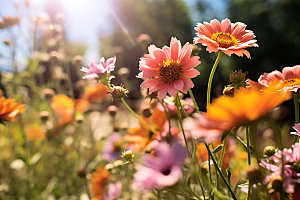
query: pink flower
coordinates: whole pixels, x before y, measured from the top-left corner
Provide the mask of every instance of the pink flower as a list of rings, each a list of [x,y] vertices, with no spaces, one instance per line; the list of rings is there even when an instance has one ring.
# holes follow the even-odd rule
[[[154,150],[156,156],[148,155],[143,156],[142,159],[145,166],[137,165],[137,171],[134,176],[134,180],[133,187],[141,191],[145,190],[149,190],[154,188],[158,188],[158,189],[173,185],[177,183],[182,177],[181,166],[186,156],[186,150],[180,143],[174,142],[171,147],[168,143],[162,142],[157,145]]]
[[[244,53],[250,59],[250,53],[244,48],[251,47],[259,47],[256,43],[255,36],[253,32],[249,30],[245,30],[246,26],[244,23],[239,22],[235,23],[231,23],[231,21],[227,18],[221,22],[215,19],[210,21],[210,23],[204,22],[203,24],[199,22],[195,28],[198,37],[193,38],[195,43],[200,43],[204,46],[207,46],[207,51],[212,52],[216,52],[221,51],[231,57],[231,54],[235,54],[242,57]]]
[[[283,91],[290,92],[297,92],[300,88],[300,65],[298,65],[291,67],[287,67],[283,68],[282,73],[280,71],[276,70],[270,73],[265,73],[259,77],[261,78],[258,79],[258,83],[262,85],[267,87],[275,83],[281,84]]]
[[[293,144],[292,148],[288,149],[284,148],[283,150],[284,162],[285,163],[284,168],[284,175],[285,181],[283,184],[286,193],[294,193],[295,191],[295,187],[300,184],[300,165],[299,167],[300,159],[300,142]],[[265,183],[269,183],[273,176],[281,176],[282,163],[281,162],[282,151],[278,151],[275,155],[268,159],[272,162],[261,161],[260,166],[261,166],[273,172],[272,173],[272,174],[266,177],[265,182]]]
[[[82,78],[85,79],[97,79],[101,76],[105,74],[109,73],[113,71],[115,67],[116,57],[109,58],[105,63],[105,60],[103,56],[100,60],[99,66],[93,62],[92,61],[89,65],[89,68],[82,67],[81,70],[82,71],[86,73],[86,75]]]
[[[138,77],[144,79],[144,81],[141,85],[142,88],[149,88],[149,92],[150,94],[155,91],[158,91],[158,99],[162,100],[168,92],[171,96],[175,96],[178,91],[183,91],[181,92],[186,93],[188,89],[193,87],[194,85],[190,78],[194,78],[200,74],[198,70],[193,68],[200,64],[199,57],[195,56],[191,58],[192,46],[191,44],[187,43],[182,47],[180,41],[173,37],[170,43],[170,47],[164,46],[161,50],[154,45],[150,45],[148,49],[150,54],[145,54],[143,58],[141,58],[140,63],[140,68],[139,68],[142,72],[139,73]]]
[[[102,153],[103,155],[103,159],[108,162],[110,162],[116,160],[120,158],[122,154],[121,149],[121,136],[117,133],[113,133],[109,138],[107,145],[103,148]]]
[[[114,200],[120,197],[122,190],[122,184],[120,182],[116,182],[116,183],[109,184],[108,187],[108,188],[105,194],[104,195],[103,199],[106,200]]]

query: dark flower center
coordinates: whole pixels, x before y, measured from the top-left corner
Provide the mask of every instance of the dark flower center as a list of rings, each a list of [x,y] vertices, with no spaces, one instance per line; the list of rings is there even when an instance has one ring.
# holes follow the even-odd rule
[[[172,60],[173,61],[168,61],[164,62],[160,69],[159,70],[159,76],[164,83],[169,84],[175,81],[179,80],[180,76],[182,72],[181,66],[179,65],[179,61],[176,62]]]
[[[161,173],[165,175],[169,175],[171,171],[170,168],[166,168],[162,170]]]

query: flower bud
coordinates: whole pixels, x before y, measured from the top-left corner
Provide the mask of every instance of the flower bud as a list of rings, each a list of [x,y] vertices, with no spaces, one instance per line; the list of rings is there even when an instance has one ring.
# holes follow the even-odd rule
[[[110,116],[114,117],[116,115],[117,111],[118,108],[114,105],[110,105],[109,107],[108,105],[107,112],[108,112]]]
[[[47,100],[50,101],[48,100],[52,100],[51,99],[55,94],[54,90],[51,89],[51,88],[47,88],[43,90],[42,93],[43,97]]]
[[[3,43],[7,46],[10,46],[11,42],[10,44],[10,40],[6,39],[4,41],[3,39]]]
[[[262,175],[261,171],[257,168],[253,167],[249,167],[247,170],[247,176],[251,184],[254,184],[262,181]]]
[[[125,159],[127,162],[133,163],[134,154],[133,154],[132,150],[129,150],[122,152],[122,156],[121,157]]]
[[[143,106],[142,110],[142,114],[145,118],[149,118],[152,114],[151,107],[149,106]]]
[[[118,70],[118,75],[121,76],[128,76],[129,72],[129,69],[125,67],[121,68]]]
[[[113,86],[113,88],[111,92],[110,92],[114,100],[119,100],[124,97],[128,95],[127,94],[130,92],[128,90],[121,85],[122,86]]]
[[[248,72],[243,73],[240,69],[239,71],[233,71],[229,76],[231,84],[232,82],[231,86],[233,86],[235,88],[246,87],[246,75]]]
[[[81,178],[86,178],[86,172],[84,168],[79,168],[77,171],[77,176]]]
[[[42,122],[46,122],[49,118],[49,112],[47,111],[41,111],[40,114],[40,118]]]
[[[273,156],[276,152],[276,148],[273,146],[266,146],[264,149],[264,156],[268,158],[269,157]]]
[[[84,119],[84,116],[80,114],[78,115],[77,116],[76,114],[75,119],[77,123],[82,123]]]
[[[283,187],[282,178],[280,175],[274,175],[271,179],[270,181],[272,189],[274,189],[276,191],[280,191],[284,188],[281,187]]]

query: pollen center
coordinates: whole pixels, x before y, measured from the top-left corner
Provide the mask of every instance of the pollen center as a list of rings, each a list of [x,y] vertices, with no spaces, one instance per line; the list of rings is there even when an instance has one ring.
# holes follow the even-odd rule
[[[284,81],[284,86],[288,87],[292,87],[296,86],[300,87],[300,79],[289,79]]]
[[[235,37],[228,33],[217,32],[217,33],[212,34],[211,39],[217,42],[219,46],[223,48],[227,48],[231,46],[233,46],[237,44],[237,39]]]
[[[173,61],[167,61],[163,63],[163,64],[159,70],[159,76],[164,83],[169,84],[175,81],[179,80],[180,76],[182,72],[181,65],[180,67],[178,60],[177,62]]]

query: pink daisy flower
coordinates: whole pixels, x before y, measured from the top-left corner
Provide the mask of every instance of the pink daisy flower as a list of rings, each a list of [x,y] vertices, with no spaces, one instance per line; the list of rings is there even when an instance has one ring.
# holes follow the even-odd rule
[[[262,85],[267,87],[271,85],[272,84],[277,83],[282,84],[283,90],[289,92],[297,92],[300,88],[300,65],[298,65],[291,67],[287,67],[283,68],[282,72],[276,70],[270,73],[265,73],[259,77],[261,78],[258,79],[258,83]]]
[[[99,66],[93,62],[92,61],[89,65],[89,68],[82,67],[81,70],[82,71],[86,73],[85,77],[84,75],[83,78],[84,79],[97,79],[101,76],[105,74],[109,73],[113,71],[115,67],[116,57],[108,58],[106,62],[103,56],[100,60]]]
[[[182,47],[180,41],[173,37],[170,43],[170,47],[164,46],[161,50],[154,45],[150,45],[148,49],[150,54],[145,54],[143,58],[141,58],[140,63],[140,68],[139,68],[142,72],[139,73],[138,77],[144,79],[144,81],[141,85],[142,88],[149,88],[149,92],[150,94],[155,91],[158,91],[158,99],[161,100],[166,97],[167,92],[172,96],[175,96],[178,91],[186,93],[188,89],[193,87],[194,85],[190,78],[194,78],[200,74],[200,72],[193,68],[200,64],[199,57],[195,56],[191,58],[192,46],[191,44],[187,43]]]
[[[233,23],[227,18],[221,22],[215,19],[210,21],[210,23],[204,22],[203,24],[199,22],[195,28],[198,37],[193,38],[195,43],[200,43],[204,46],[208,46],[206,50],[210,52],[208,53],[221,51],[231,57],[231,54],[235,54],[242,57],[244,53],[250,59],[250,53],[244,48],[251,47],[259,47],[256,43],[255,36],[252,30],[245,30],[246,26],[244,23],[239,22]]]

